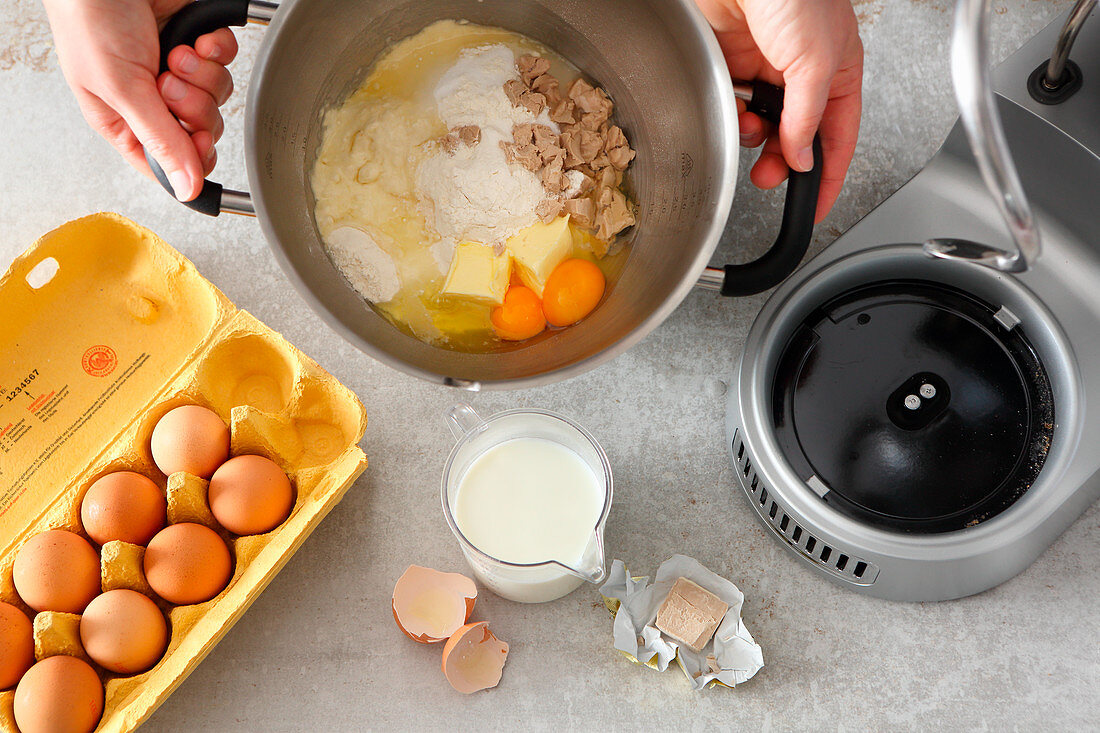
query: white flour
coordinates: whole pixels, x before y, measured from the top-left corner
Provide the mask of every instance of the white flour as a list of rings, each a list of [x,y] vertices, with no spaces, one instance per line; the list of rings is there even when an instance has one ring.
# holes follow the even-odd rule
[[[443,258],[456,241],[469,241],[497,244],[538,220],[535,207],[547,196],[538,176],[515,163],[509,164],[500,145],[502,141],[511,142],[513,125],[534,122],[558,129],[545,110],[537,117],[526,109],[513,106],[503,90],[506,81],[519,78],[513,51],[500,44],[464,50],[459,60],[441,78],[434,92],[440,118],[449,129],[476,124],[481,130],[481,142],[471,147],[460,145],[450,154],[441,149],[419,167],[417,184],[427,219],[443,241],[434,253],[443,271],[449,264],[449,257]]]
[[[505,93],[504,86],[507,81],[520,79],[514,53],[505,45],[495,44],[463,50],[459,59],[441,78],[434,91],[439,117],[450,128],[466,125],[477,125],[483,128],[493,127],[510,140],[513,125],[536,122],[557,128],[545,111],[537,117],[525,108],[514,106]]]
[[[325,240],[333,260],[355,289],[367,300],[374,303],[384,303],[389,301],[398,293],[401,284],[394,261],[388,253],[381,247],[373,236],[356,227],[341,227],[329,233]]]

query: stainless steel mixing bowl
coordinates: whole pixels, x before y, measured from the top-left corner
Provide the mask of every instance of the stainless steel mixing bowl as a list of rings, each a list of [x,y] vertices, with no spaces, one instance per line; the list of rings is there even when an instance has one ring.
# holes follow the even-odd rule
[[[303,297],[335,329],[364,352],[396,368],[433,381],[468,387],[520,387],[566,378],[614,357],[644,337],[670,314],[701,276],[715,249],[731,208],[738,165],[738,127],[733,85],[713,33],[692,0],[295,0],[279,5],[244,0],[200,0],[187,9],[193,15],[179,29],[176,17],[162,35],[163,59],[174,45],[220,25],[271,21],[253,71],[247,103],[246,151],[251,197],[210,183],[192,207],[213,214],[227,210],[255,212],[274,253]],[[620,277],[599,308],[580,324],[535,342],[510,345],[494,353],[464,353],[429,345],[399,331],[364,302],[327,257],[315,224],[310,175],[320,143],[322,112],[339,104],[358,86],[373,61],[391,44],[441,19],[461,19],[520,32],[557,50],[608,91],[616,104],[616,118],[639,153],[630,173],[638,204],[637,225],[628,231],[631,251]],[[802,238],[808,241],[816,195],[815,183],[807,227]],[[776,90],[773,107],[781,108],[781,96]]]

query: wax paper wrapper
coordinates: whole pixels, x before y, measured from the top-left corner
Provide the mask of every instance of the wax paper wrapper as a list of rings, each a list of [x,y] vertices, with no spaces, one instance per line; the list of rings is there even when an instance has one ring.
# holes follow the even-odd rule
[[[621,560],[614,560],[608,579],[600,589],[608,606],[614,613],[614,647],[636,662],[663,671],[675,660],[696,690],[715,685],[733,687],[751,678],[763,665],[762,651],[741,619],[744,596],[734,584],[710,571],[695,559],[675,554],[658,568],[655,581],[650,585],[647,577],[632,577]],[[654,624],[658,609],[678,577],[687,578],[720,597],[729,607],[710,644],[700,653],[664,635]]]

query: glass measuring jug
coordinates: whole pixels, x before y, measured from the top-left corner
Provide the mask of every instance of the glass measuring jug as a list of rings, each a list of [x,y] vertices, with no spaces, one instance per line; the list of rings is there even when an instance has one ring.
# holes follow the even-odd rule
[[[613,480],[610,466],[602,447],[585,429],[561,415],[538,409],[513,409],[482,419],[469,405],[459,404],[446,413],[448,425],[457,440],[443,471],[441,494],[444,515],[476,577],[496,594],[513,601],[535,603],[557,599],[571,592],[584,582],[599,583],[605,579],[603,535],[613,496]],[[573,550],[568,557],[525,557],[523,562],[511,561],[494,556],[484,545],[500,546],[506,539],[522,556],[526,538],[546,540],[545,533],[556,528],[504,524],[488,530],[502,536],[486,538],[483,530],[480,542],[473,542],[475,523],[464,519],[473,507],[458,500],[462,490],[472,491],[472,478],[482,470],[485,461],[494,460],[496,454],[532,440],[548,442],[545,448],[561,462],[570,463],[575,459],[592,473],[594,498],[591,526],[586,526],[587,544],[580,552]],[[549,478],[544,470],[537,476],[528,475],[526,480],[545,485]],[[567,518],[583,521],[583,516],[570,514],[571,506],[556,507]],[[516,486],[524,481],[524,466],[512,473]],[[522,501],[522,492],[515,492],[516,501]],[[527,470],[538,470],[532,463]]]

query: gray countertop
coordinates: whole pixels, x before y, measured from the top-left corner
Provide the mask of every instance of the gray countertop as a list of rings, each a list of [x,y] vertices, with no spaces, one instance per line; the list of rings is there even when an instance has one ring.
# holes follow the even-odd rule
[[[974,597],[946,603],[904,604],[865,598],[838,588],[797,564],[766,533],[737,494],[724,443],[725,384],[762,296],[732,301],[695,291],[663,325],[630,352],[586,375],[552,386],[519,392],[466,395],[424,383],[382,366],[346,344],[309,311],[278,268],[254,220],[232,217],[211,220],[185,210],[132,170],[85,125],[57,67],[43,11],[36,0],[9,0],[0,6],[0,141],[0,269],[49,228],[96,210],[116,210],[157,231],[237,303],[282,333],[360,395],[371,419],[363,444],[371,466],[231,632],[149,721],[148,730],[260,730],[502,728],[619,728],[882,729],[891,728],[1042,729],[1091,728],[1100,720],[1100,507],[1094,506],[1027,571],[998,588]],[[692,555],[745,591],[744,620],[764,650],[765,668],[740,688],[693,693],[678,669],[662,674],[631,664],[612,649],[611,620],[591,585],[549,605],[523,606],[483,593],[474,613],[512,646],[500,688],[466,697],[451,690],[439,671],[440,650],[412,643],[396,630],[390,611],[391,585],[409,563],[462,572],[463,559],[440,513],[437,482],[451,440],[441,416],[459,399],[487,414],[513,406],[541,406],[573,416],[602,440],[615,470],[616,494],[607,532],[608,553],[644,575],[675,552]],[[914,174],[939,146],[954,117],[947,72],[948,0],[856,0],[868,57],[862,139],[838,208],[818,230],[815,251],[826,245]],[[776,229],[779,197],[751,190],[744,173],[719,260],[746,258]],[[1070,4],[1065,0],[995,0],[994,55],[1001,59]],[[239,91],[230,103],[218,179],[244,188],[242,92],[263,30],[241,30],[242,58],[234,65]]]

